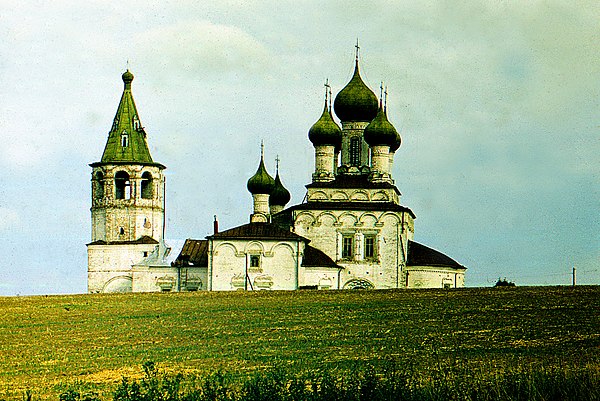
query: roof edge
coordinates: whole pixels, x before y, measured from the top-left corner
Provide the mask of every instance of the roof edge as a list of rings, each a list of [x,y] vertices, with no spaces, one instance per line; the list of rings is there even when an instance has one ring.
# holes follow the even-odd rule
[[[125,161],[103,162],[99,162],[90,163],[89,166],[92,167],[97,167],[109,165],[130,165],[134,164],[137,165],[150,166],[157,167],[162,170],[167,168],[166,166],[160,163],[152,162],[151,163],[147,162],[135,162],[133,161],[129,162]]]

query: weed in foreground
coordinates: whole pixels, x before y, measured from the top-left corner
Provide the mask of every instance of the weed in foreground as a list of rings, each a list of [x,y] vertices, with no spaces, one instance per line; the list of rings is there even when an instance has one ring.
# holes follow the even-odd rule
[[[379,370],[369,367],[344,373],[338,371],[335,375],[326,370],[297,375],[279,368],[255,374],[245,379],[231,380],[229,375],[217,372],[200,379],[194,376],[160,374],[154,364],[150,362],[144,364],[144,376],[140,381],[124,378],[113,393],[113,401],[381,401],[401,400],[406,401],[536,401],[559,400],[567,401],[600,400],[600,373],[597,369],[581,368],[575,371],[530,366],[526,368],[518,367],[501,375],[489,377],[474,377],[458,368],[452,371],[430,372],[421,376],[416,372],[391,362],[385,365],[385,369]],[[60,394],[59,401],[101,401],[94,393],[81,394],[72,389]]]

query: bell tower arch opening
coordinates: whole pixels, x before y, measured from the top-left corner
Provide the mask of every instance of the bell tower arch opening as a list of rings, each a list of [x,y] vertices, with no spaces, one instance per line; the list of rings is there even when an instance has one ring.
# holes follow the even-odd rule
[[[150,172],[147,171],[142,174],[141,187],[141,198],[144,199],[152,199],[153,197],[153,180],[152,176]]]
[[[93,192],[94,190],[93,197],[96,200],[101,200],[104,196],[104,174],[100,171],[99,171],[95,173],[93,185],[94,185]]]
[[[124,200],[129,200],[131,197],[131,186],[130,177],[128,173],[124,171],[120,171],[115,174],[115,199]]]

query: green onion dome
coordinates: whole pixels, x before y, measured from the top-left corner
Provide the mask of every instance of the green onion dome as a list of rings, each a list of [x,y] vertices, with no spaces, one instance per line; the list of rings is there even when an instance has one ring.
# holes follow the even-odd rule
[[[122,79],[126,86],[130,85],[134,78],[134,76],[127,68],[127,71],[122,74]]]
[[[268,173],[264,165],[262,156],[257,172],[249,179],[247,183],[247,188],[251,194],[271,194],[274,188],[275,184],[274,180]]]
[[[309,130],[308,136],[310,141],[312,142],[314,146],[325,145],[331,145],[340,148],[342,139],[342,130],[333,119],[330,111],[326,104],[322,114],[319,119]]]
[[[271,193],[269,199],[269,205],[285,206],[289,202],[291,198],[291,194],[283,185],[280,179],[279,173],[277,173],[275,179],[273,191]]]
[[[396,145],[396,142],[400,137],[393,125],[389,122],[385,112],[381,106],[376,116],[367,126],[364,131],[364,138],[369,146],[387,145],[391,148]],[[394,151],[398,148],[396,147]]]
[[[390,152],[392,153],[397,151],[401,144],[401,138],[400,134],[396,131],[396,136],[394,141],[392,145],[390,145]]]
[[[337,116],[344,122],[354,121],[369,122],[377,115],[378,109],[378,103],[376,95],[370,90],[362,80],[359,73],[358,61],[357,59],[353,76],[349,83],[339,92],[334,101],[334,109]]]

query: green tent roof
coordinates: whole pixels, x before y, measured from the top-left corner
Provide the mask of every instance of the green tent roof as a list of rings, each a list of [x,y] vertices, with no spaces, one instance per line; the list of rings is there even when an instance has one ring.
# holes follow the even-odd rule
[[[122,76],[124,83],[124,90],[108,138],[101,161],[103,163],[120,163],[124,162],[137,163],[153,163],[147,143],[146,138],[146,134],[140,120],[131,91],[131,83],[134,77],[132,73],[127,70]]]

